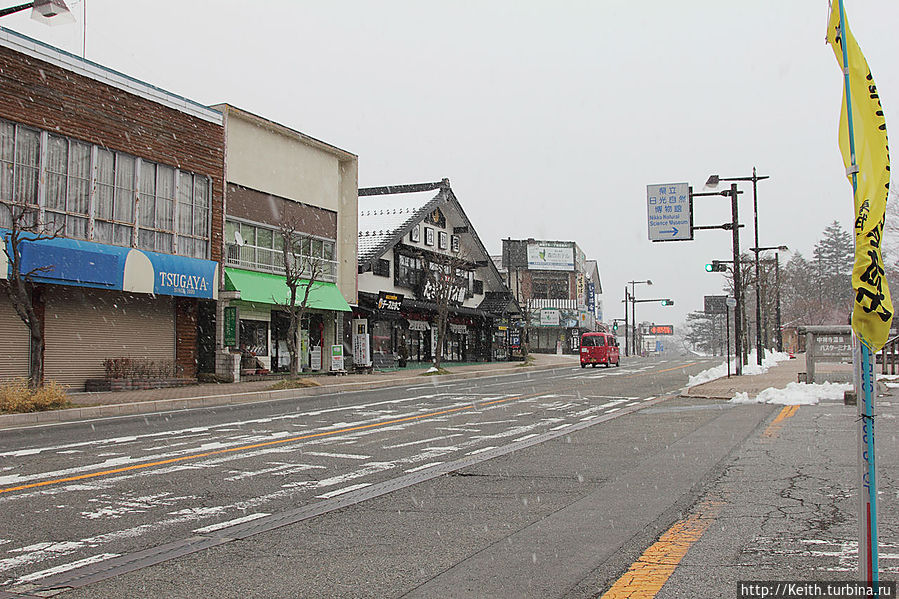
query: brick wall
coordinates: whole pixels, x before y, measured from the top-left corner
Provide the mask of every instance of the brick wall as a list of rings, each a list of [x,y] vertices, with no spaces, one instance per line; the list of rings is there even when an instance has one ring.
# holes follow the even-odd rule
[[[198,299],[177,297],[175,307],[175,324],[176,344],[175,361],[177,369],[182,377],[197,378],[198,348],[197,341]]]
[[[221,125],[210,122],[6,48],[0,46],[0,117],[60,134],[210,177],[213,185],[212,204],[211,256],[214,261],[221,261],[223,222],[224,129]]]

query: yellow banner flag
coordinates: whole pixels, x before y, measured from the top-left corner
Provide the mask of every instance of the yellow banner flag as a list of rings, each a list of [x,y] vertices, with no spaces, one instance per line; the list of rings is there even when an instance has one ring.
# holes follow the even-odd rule
[[[854,293],[852,324],[857,337],[874,353],[880,350],[888,339],[893,313],[892,301],[884,272],[881,244],[889,185],[889,152],[885,118],[874,81],[865,58],[851,33],[844,14],[845,32],[840,32],[840,9],[838,3],[834,1],[827,29],[827,42],[831,44],[840,67],[844,69],[843,42],[846,46],[850,102],[848,106],[846,85],[844,89],[839,131],[839,145],[850,181],[852,181],[853,160],[849,136],[852,125],[857,173],[854,199],[855,207],[855,259],[852,275],[852,285]],[[851,116],[847,107],[851,105]]]

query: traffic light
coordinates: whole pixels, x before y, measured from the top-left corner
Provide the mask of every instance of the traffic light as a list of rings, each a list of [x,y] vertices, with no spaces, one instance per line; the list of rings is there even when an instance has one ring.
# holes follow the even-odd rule
[[[613,332],[617,332],[619,326],[617,321],[613,321],[613,323],[612,328]]]
[[[708,272],[725,272],[727,269],[725,261],[713,260],[712,263],[705,264],[705,270]]]
[[[670,299],[665,299],[661,300],[661,305],[664,306],[672,306],[674,305],[674,301]]]

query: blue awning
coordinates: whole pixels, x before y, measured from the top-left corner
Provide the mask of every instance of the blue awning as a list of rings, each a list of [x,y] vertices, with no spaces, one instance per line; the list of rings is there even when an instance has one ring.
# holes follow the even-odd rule
[[[64,238],[23,241],[20,246],[21,262],[20,269],[22,273],[33,272],[32,280],[40,282],[154,294],[216,299],[218,288],[218,263],[213,261]],[[6,241],[8,231],[0,228],[0,233]]]

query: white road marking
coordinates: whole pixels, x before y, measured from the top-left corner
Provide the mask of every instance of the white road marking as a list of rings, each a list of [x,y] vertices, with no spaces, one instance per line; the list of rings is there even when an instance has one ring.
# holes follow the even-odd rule
[[[15,585],[27,583],[31,582],[54,575],[104,561],[113,558],[117,557],[121,554],[109,553],[103,553],[66,564],[29,574],[21,577],[16,580]]]
[[[318,452],[303,452],[303,455],[306,455],[319,457],[342,458],[346,459],[361,460],[371,459],[371,456],[358,454],[342,454],[338,453]]]
[[[456,434],[446,435],[425,439],[393,445],[387,446],[383,446],[382,449],[394,449],[411,446],[430,443],[436,441],[462,436],[460,432]]]
[[[412,473],[430,468],[437,465],[443,464],[445,462],[439,461],[435,462],[432,462],[422,465],[409,469],[404,470],[407,473]]]
[[[464,455],[474,455],[482,453],[495,448],[495,446],[490,446],[482,448],[467,453]]]
[[[261,512],[252,514],[239,518],[195,529],[191,532],[202,534],[212,532],[257,519],[269,516],[270,514]]]
[[[367,487],[373,483],[361,483],[333,491],[320,495],[315,496],[322,499],[327,499],[359,489]]]

